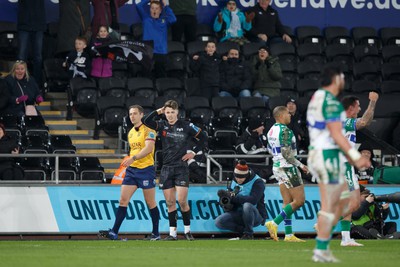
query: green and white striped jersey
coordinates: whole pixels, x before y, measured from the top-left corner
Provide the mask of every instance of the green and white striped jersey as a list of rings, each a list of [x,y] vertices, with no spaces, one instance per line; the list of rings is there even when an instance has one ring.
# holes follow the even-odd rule
[[[315,92],[310,101],[308,106],[307,115],[307,120],[309,132],[310,140],[310,149],[337,149],[339,148],[331,136],[329,131],[325,125],[330,122],[340,121],[343,126],[346,119],[346,115],[344,109],[342,105],[335,96],[328,91],[323,89],[320,89]],[[344,128],[342,128],[343,136],[345,133]]]
[[[275,123],[270,129],[267,134],[269,149],[273,156],[273,167],[293,167],[293,165],[288,162],[283,156],[281,152],[281,148],[286,146],[290,146],[292,150],[293,156],[297,155],[296,140],[293,131],[289,129],[285,124]]]

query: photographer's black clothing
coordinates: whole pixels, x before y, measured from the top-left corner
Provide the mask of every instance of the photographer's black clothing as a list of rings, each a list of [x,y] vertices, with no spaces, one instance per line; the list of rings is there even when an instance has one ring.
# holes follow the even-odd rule
[[[202,130],[191,123],[183,120],[179,120],[173,125],[171,125],[165,120],[154,121],[158,116],[157,111],[153,111],[142,119],[143,123],[150,128],[156,130],[161,138],[162,143],[163,165],[166,166],[171,166],[182,165],[187,167],[187,163],[182,161],[182,157],[187,153],[187,147],[189,139],[193,139],[196,145],[192,150],[196,153],[202,149],[207,139],[207,135]]]
[[[379,203],[375,202],[370,203],[365,200],[361,202],[360,207],[356,211],[352,213],[352,222],[351,235],[356,238],[369,239],[375,239],[377,238],[370,229],[374,229],[383,236],[393,234],[396,230],[396,223],[392,222],[384,223],[389,213],[389,208],[384,210]]]
[[[233,191],[239,190],[235,196],[232,196],[230,201],[233,205],[233,209],[217,217],[215,223],[218,228],[225,229],[252,237],[253,233],[253,227],[255,227],[264,224],[267,216],[264,201],[264,193],[265,187],[263,182],[260,177],[251,172],[250,171],[250,176],[246,179],[244,183],[240,185],[235,182],[232,183]]]

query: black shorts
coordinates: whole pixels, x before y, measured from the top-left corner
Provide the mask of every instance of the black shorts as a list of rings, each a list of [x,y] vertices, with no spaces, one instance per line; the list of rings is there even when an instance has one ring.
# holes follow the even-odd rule
[[[172,188],[176,186],[187,187],[189,187],[189,169],[187,165],[180,165],[176,166],[163,166],[161,170],[159,186],[159,188],[163,190]]]

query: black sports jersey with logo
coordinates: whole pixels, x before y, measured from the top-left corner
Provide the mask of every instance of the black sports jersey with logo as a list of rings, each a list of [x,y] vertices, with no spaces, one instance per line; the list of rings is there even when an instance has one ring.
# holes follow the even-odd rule
[[[158,116],[157,111],[154,111],[144,118],[143,123],[149,127],[157,131],[161,139],[162,143],[163,165],[179,165],[183,164],[182,157],[187,153],[189,140],[193,138],[196,143],[196,148],[192,150],[196,153],[201,150],[205,141],[206,136],[198,127],[191,123],[183,120],[178,120],[174,125],[170,125],[167,120],[154,121],[154,118]]]

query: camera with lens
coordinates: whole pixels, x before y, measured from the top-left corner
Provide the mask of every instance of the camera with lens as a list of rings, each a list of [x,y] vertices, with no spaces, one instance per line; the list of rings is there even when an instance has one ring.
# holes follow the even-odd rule
[[[239,192],[240,188],[240,187],[237,186],[232,190],[233,189],[223,190],[224,189],[218,190],[219,202],[219,204],[223,209],[226,213],[227,212],[232,210],[234,206],[231,202],[232,198]]]
[[[394,192],[396,193],[380,195],[374,195],[373,193],[369,194],[372,195],[374,197],[374,201],[377,202],[398,203],[396,204],[399,204],[400,202],[400,192]]]

